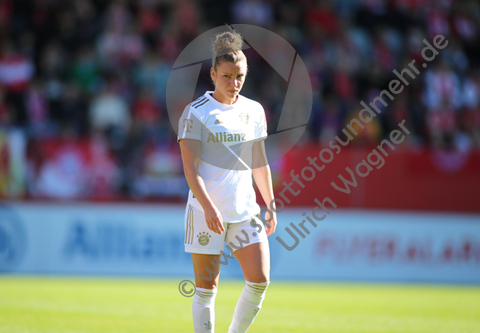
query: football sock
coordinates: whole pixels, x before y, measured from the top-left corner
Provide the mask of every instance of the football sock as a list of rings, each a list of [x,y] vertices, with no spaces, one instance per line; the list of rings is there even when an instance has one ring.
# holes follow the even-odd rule
[[[257,283],[246,281],[246,285],[244,287],[236,306],[232,322],[227,333],[242,333],[246,332],[253,322],[256,316],[261,308],[269,282]]]
[[[214,310],[215,300],[217,289],[211,289],[197,288],[193,300],[192,308],[194,328],[194,333],[203,333],[207,332],[212,333],[214,332],[215,318],[215,314]]]

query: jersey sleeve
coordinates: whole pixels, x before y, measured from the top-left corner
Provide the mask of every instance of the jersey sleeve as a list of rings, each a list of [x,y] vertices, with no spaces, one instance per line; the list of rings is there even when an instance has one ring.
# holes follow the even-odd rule
[[[192,139],[202,141],[202,129],[204,126],[203,119],[196,109],[189,104],[185,109],[182,115],[179,120],[178,127],[178,132],[177,141],[185,139]]]
[[[267,123],[266,119],[265,112],[262,106],[259,103],[259,120],[256,127],[255,132],[255,137],[254,141],[257,142],[261,141],[266,139],[267,135]]]

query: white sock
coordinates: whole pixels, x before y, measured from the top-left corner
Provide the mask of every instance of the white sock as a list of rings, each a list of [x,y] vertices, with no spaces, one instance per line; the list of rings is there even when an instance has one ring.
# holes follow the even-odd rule
[[[193,315],[194,331],[196,333],[203,333],[207,332],[212,333],[214,332],[215,318],[215,314],[214,310],[215,300],[217,289],[212,289],[196,288],[195,294],[193,298],[192,311]]]
[[[246,332],[253,322],[256,316],[261,308],[269,282],[257,283],[246,281],[246,285],[244,287],[236,306],[232,322],[227,333],[242,333]]]

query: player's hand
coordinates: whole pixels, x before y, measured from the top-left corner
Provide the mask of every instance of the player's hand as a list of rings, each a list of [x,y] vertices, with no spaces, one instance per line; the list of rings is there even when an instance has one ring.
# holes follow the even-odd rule
[[[267,223],[265,220],[265,229],[267,236],[269,236],[273,234],[275,232],[277,224],[277,220],[276,213],[272,212],[272,216],[267,217],[268,211],[265,216],[267,221],[270,217],[272,219],[268,222]]]
[[[208,228],[214,232],[219,234],[221,235],[225,230],[223,224],[223,219],[220,213],[216,207],[214,206],[213,206],[205,208],[204,206],[205,217]]]

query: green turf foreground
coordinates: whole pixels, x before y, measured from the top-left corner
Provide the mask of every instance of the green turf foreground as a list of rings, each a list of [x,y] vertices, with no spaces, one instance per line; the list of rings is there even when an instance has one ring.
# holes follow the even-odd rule
[[[314,332],[336,333],[381,332],[467,333],[480,332],[480,287],[409,285],[393,285],[274,282],[270,285],[263,308],[249,332],[301,333]],[[160,333],[193,332],[191,320],[191,299],[181,296],[178,289],[179,280],[51,277],[0,276],[0,333],[111,333]],[[243,286],[242,282],[221,281],[216,304],[216,333],[226,333],[231,319],[235,304]]]

